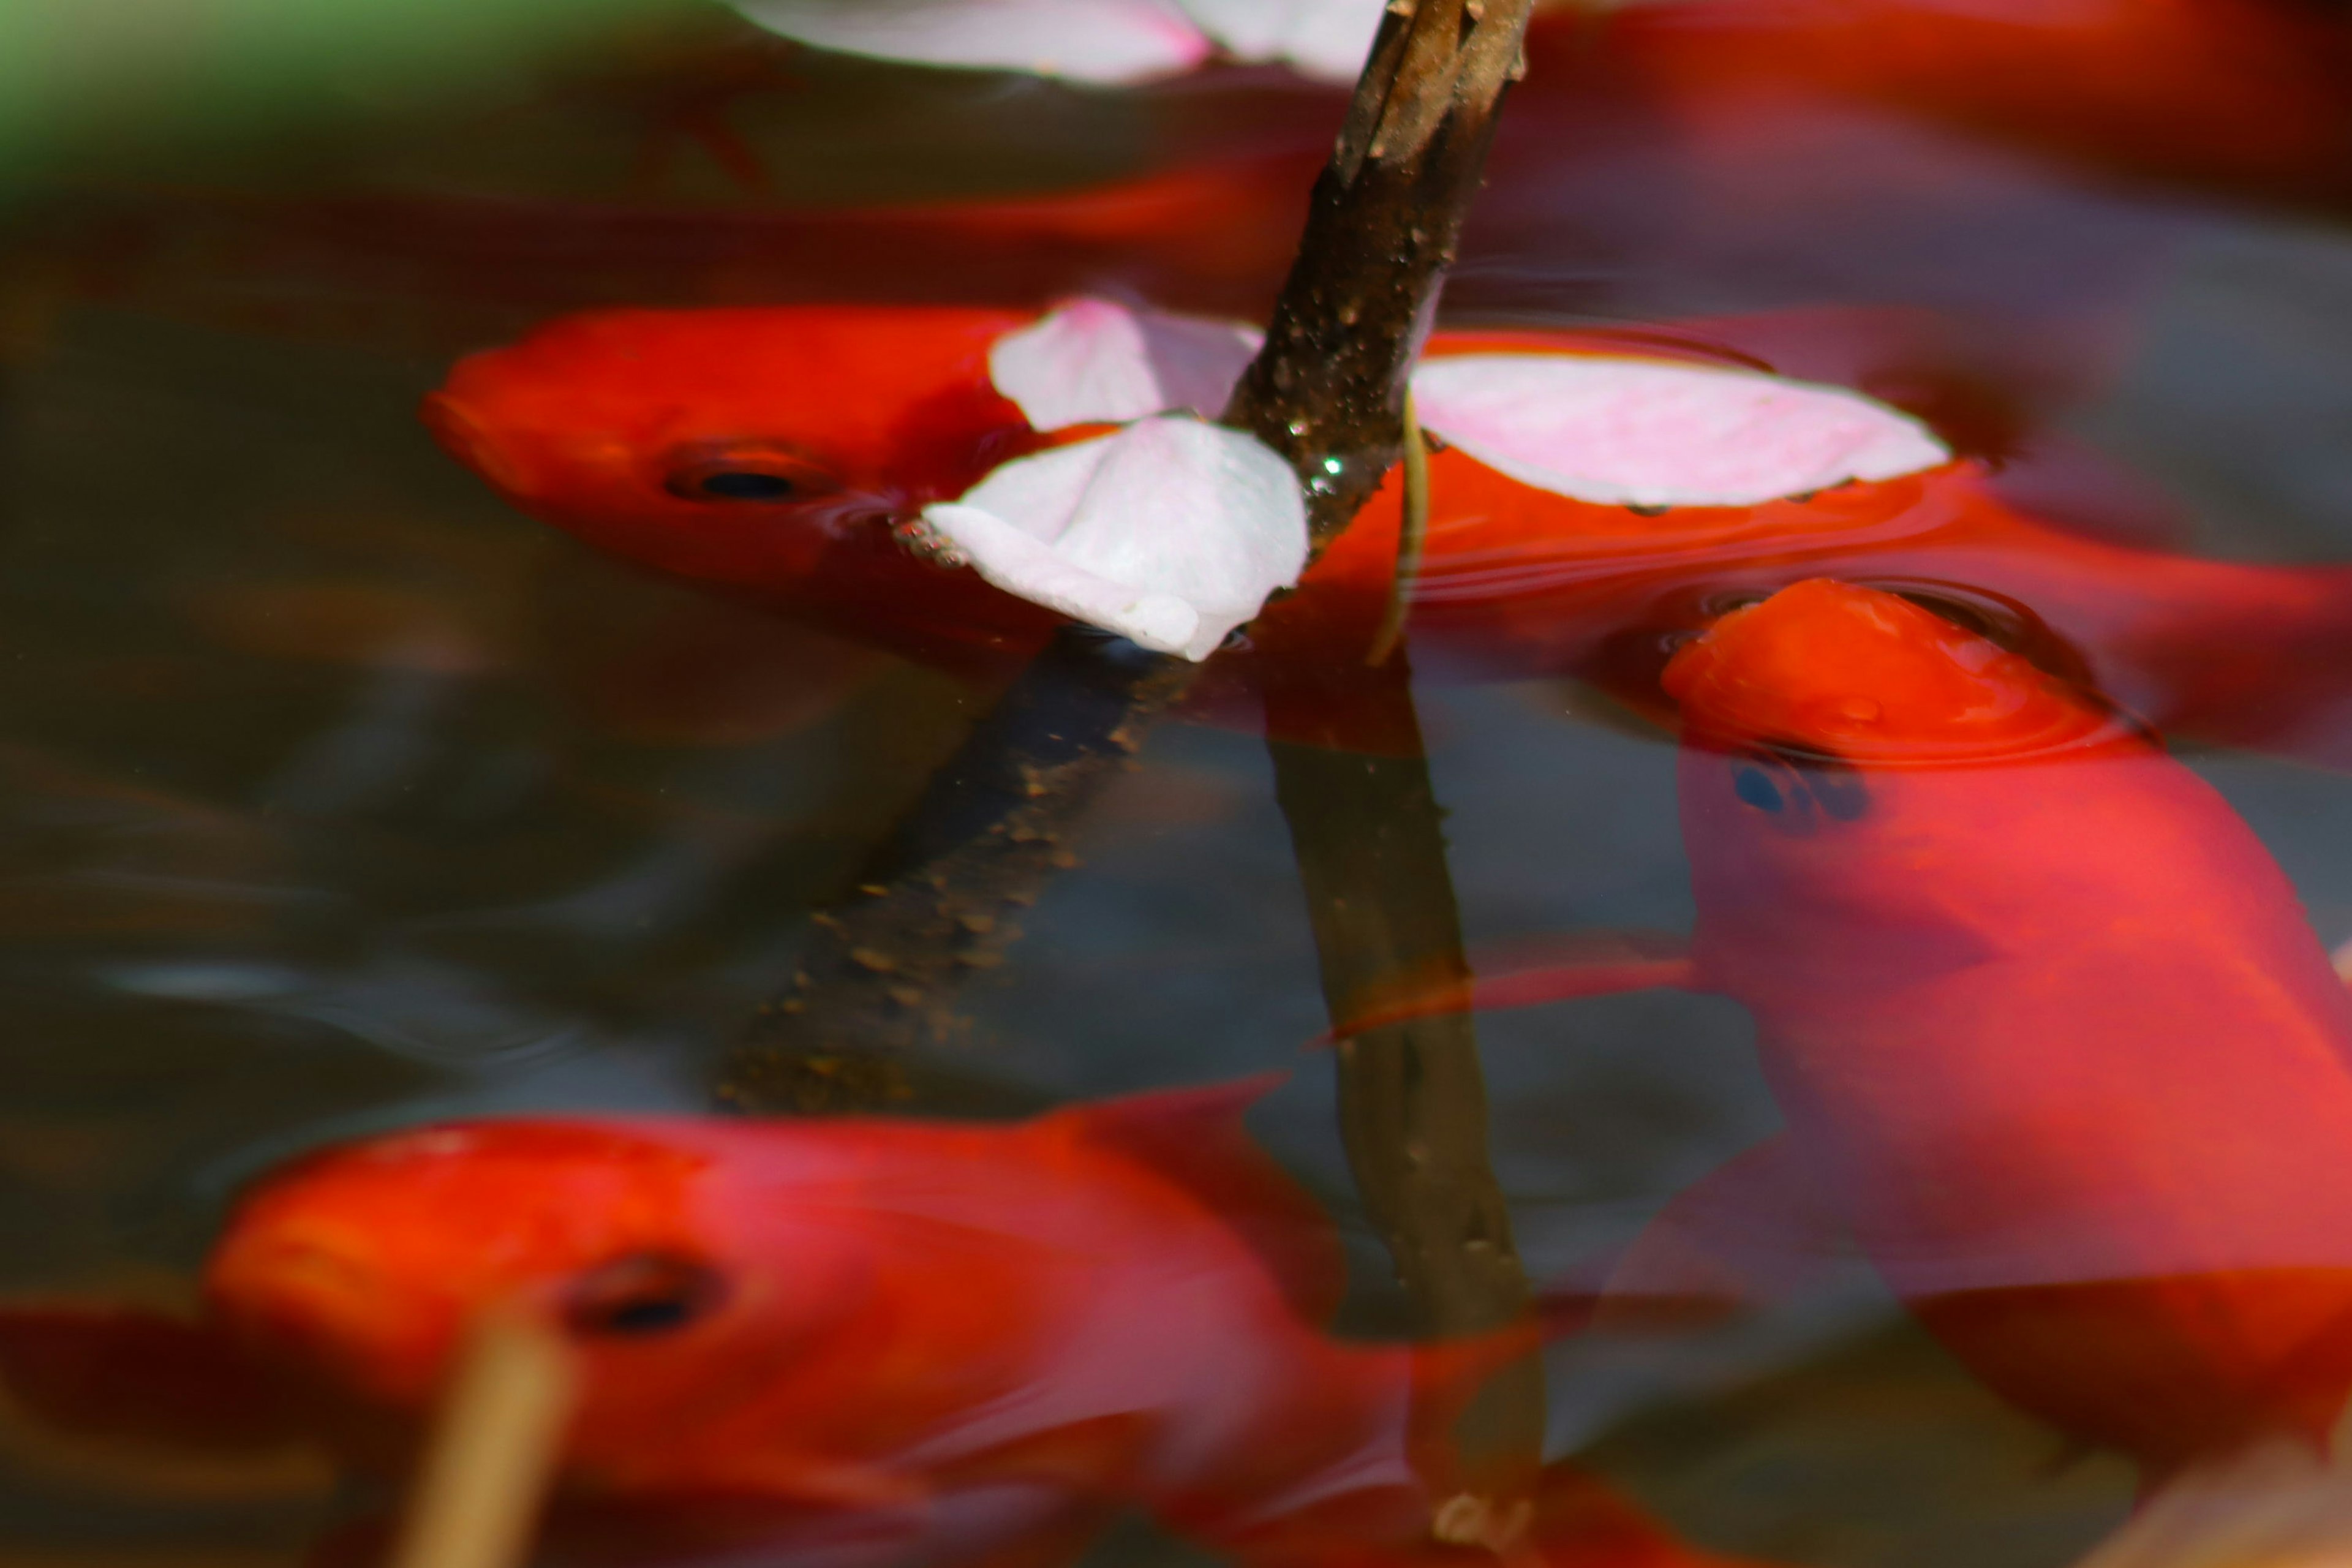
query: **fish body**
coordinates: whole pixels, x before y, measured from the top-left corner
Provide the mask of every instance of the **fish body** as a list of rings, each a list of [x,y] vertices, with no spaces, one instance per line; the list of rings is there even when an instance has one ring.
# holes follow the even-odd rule
[[[2352,135],[2352,32],[2315,8],[2260,0],[1805,0],[1764,8],[1729,0],[1670,0],[1612,14],[1600,46],[1618,66],[1727,134],[1761,96],[1848,102],[2019,146],[2105,174],[2197,184],[2235,195],[2340,202],[2346,194],[2339,151]]]
[[[439,441],[513,504],[625,561],[777,604],[814,623],[955,665],[1033,650],[1056,622],[1048,612],[912,556],[890,531],[927,501],[961,494],[997,464],[1043,444],[987,377],[988,346],[1031,318],[985,309],[851,307],[595,312],[551,322],[512,347],[467,358],[425,404],[425,417]]]
[[[1449,1373],[1525,1352],[1346,1346],[1313,1326],[1340,1285],[1333,1240],[1317,1213],[1238,1129],[1252,1086],[1112,1101],[1008,1127],[872,1121],[782,1123],[697,1120],[472,1122],[397,1134],[316,1155],[262,1183],[238,1207],[205,1270],[212,1317],[363,1465],[391,1466],[430,1409],[466,1325],[492,1304],[520,1304],[561,1324],[580,1361],[583,1394],[563,1460],[566,1499],[589,1510],[658,1510],[689,1502],[706,1521],[734,1521],[799,1562],[959,1561],[1098,1525],[1106,1510],[1139,1504],[1186,1534],[1239,1551],[1343,1528],[1367,1542],[1415,1539],[1433,1506],[1415,1467]]]
[[[1886,591],[1811,579],[1730,614],[1673,656],[1663,679],[1685,725],[1677,791],[1698,919],[1684,958],[1620,946],[1566,966],[1480,979],[1469,1001],[1506,1005],[1664,984],[1737,999],[1755,1016],[1759,1058],[1787,1130],[1709,1181],[1710,1200],[1672,1205],[1618,1284],[1664,1295],[1716,1293],[1726,1275],[1785,1286],[1790,1258],[1761,1256],[1778,1233],[1789,1250],[1819,1248],[1821,1230],[1848,1232],[1906,1306],[1990,1387],[2079,1436],[2128,1451],[2157,1475],[2270,1436],[2324,1445],[2352,1389],[2352,1192],[2337,1174],[2352,1136],[2352,1003],[2276,862],[2221,796],[2114,708],[1976,634]],[[1344,1030],[1463,1005],[1452,991],[1383,1006]]]
[[[1671,647],[1732,607],[1813,576],[1834,575],[1927,598],[2007,640],[2025,642],[2079,680],[2168,732],[2271,748],[2338,764],[2352,759],[2340,668],[2352,645],[2352,568],[2223,563],[2095,539],[2039,521],[2004,501],[1985,465],[1967,458],[1929,471],[1743,508],[1685,507],[1651,518],[1521,485],[1455,450],[1432,459],[1432,521],[1410,622],[1416,653],[1437,668],[1504,679],[1534,673],[1577,675],[1664,717],[1655,682]],[[1345,637],[1375,615],[1402,507],[1394,477],[1356,524],[1266,617],[1267,637]]]
[[[1765,1068],[1809,1175],[1898,1294],[1978,1372],[2022,1404],[2163,1467],[2272,1431],[2322,1441],[2352,1387],[2352,1193],[2334,1173],[2352,1138],[2352,1004],[2277,865],[2227,803],[2146,735],[2015,656],[1887,594],[1815,581],[1727,618],[1667,668],[1687,727],[1679,786],[1699,917],[1691,946],[1698,986],[1737,997],[1755,1014]]]
[[[1055,623],[1052,614],[904,548],[892,531],[932,501],[954,500],[998,463],[1091,430],[1035,431],[989,379],[988,346],[1034,318],[987,310],[825,306],[686,312],[619,311],[570,318],[459,363],[425,414],[444,445],[518,507],[627,561],[771,603],[831,630],[973,671],[1001,670],[1034,651]],[[1431,458],[1432,522],[1408,623],[1417,664],[1483,678],[1580,675],[1649,706],[1669,637],[1704,626],[1728,604],[1822,574],[1875,582],[1960,602],[2045,633],[2096,687],[2158,725],[2352,762],[2352,732],[2337,734],[2346,655],[2352,652],[2352,569],[2220,563],[2085,537],[2036,520],[2003,501],[1985,464],[1967,458],[1921,473],[1746,507],[1683,507],[1649,516],[1521,483],[1454,447]],[[1373,641],[1393,575],[1402,479],[1394,474],[1349,531],[1258,624],[1256,657],[1352,660]],[[1428,355],[1629,353],[1622,334],[1439,332]],[[1687,360],[1700,350],[1646,339],[1632,353]]]

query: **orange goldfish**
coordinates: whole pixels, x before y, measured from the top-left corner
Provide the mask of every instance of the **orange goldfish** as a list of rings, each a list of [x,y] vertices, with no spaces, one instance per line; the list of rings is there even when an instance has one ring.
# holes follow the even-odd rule
[[[1451,298],[1482,312],[1653,316],[1730,299],[1752,308],[1834,298],[1911,300],[1968,314],[1978,343],[2039,359],[2052,336],[2126,293],[2179,225],[2155,206],[2080,189],[2079,166],[2249,195],[2342,201],[2339,148],[2352,113],[2342,27],[2293,0],[1986,0],[1963,8],[1916,0],[1822,0],[1765,8],[1725,0],[1561,8],[1539,17]],[[950,200],[777,208],[775,169],[807,157],[787,112],[796,92],[776,47],[730,34],[629,51],[626,64],[543,95],[531,109],[590,117],[562,128],[564,147],[646,142],[641,176],[687,138],[757,200],[730,206],[646,190],[621,166],[563,190],[487,177],[479,146],[518,135],[515,103],[403,142],[403,163],[427,172],[409,189],[363,177],[326,193],[198,184],[75,190],[17,238],[70,291],[264,331],[320,331],[401,347],[500,334],[549,313],[622,301],[707,305],[815,299],[1035,304],[1079,289],[1128,291],[1192,309],[1263,313],[1279,285],[1345,101],[1339,93],[1237,72],[1093,105],[1076,133],[1137,150],[1139,167],[1092,184],[1008,195],[1000,182],[1037,178],[1029,158]],[[949,137],[1003,106],[923,73],[871,100],[888,142],[927,120]],[[1979,136],[2050,156],[2044,168],[1994,148],[1973,157]],[[749,96],[758,135],[727,120]]]
[[[2322,1445],[2352,1390],[2352,1194],[2335,1173],[2352,1136],[2352,1004],[2278,866],[2219,795],[2108,707],[1969,631],[1885,592],[1816,579],[1729,615],[1675,656],[1664,676],[1685,723],[1678,792],[1699,918],[1687,952],[1496,978],[1490,993],[1513,1003],[1666,984],[1729,996],[1749,1007],[1787,1134],[1739,1162],[1742,1190],[1781,1189],[1845,1226],[1907,1307],[1991,1387],[2066,1430],[2136,1455],[2153,1474],[2273,1435]],[[1423,996],[1350,1026],[1429,1010],[1444,999]]]
[[[2112,174],[2205,184],[2234,194],[2341,202],[2348,191],[2339,150],[2352,138],[2352,31],[2315,8],[2266,0],[1802,0],[1766,7],[1732,0],[1667,0],[1612,13],[1601,47],[1616,67],[1649,82],[1691,115],[1726,132],[1771,99],[1818,98],[1948,125],[1990,140],[2021,144]]]
[[[892,532],[932,501],[954,499],[996,465],[1075,433],[1035,429],[990,379],[990,346],[1034,319],[1019,313],[935,308],[795,307],[697,312],[614,311],[569,318],[460,363],[425,410],[442,444],[521,509],[625,560],[769,601],[828,629],[967,668],[992,668],[1034,649],[1055,621],[1051,613],[903,549]],[[1728,603],[1829,572],[1955,603],[2046,645],[2100,689],[2160,726],[2336,761],[2352,760],[2352,724],[2336,723],[2352,643],[2352,569],[2227,564],[2087,539],[2024,516],[2000,497],[1989,464],[1976,459],[1748,506],[1677,506],[1657,516],[1584,500],[1508,476],[1456,447],[1432,458],[1432,522],[1409,621],[1417,663],[1488,677],[1582,675],[1639,701],[1652,692],[1668,637],[1704,625]],[[1394,475],[1352,528],[1256,626],[1255,658],[1352,661],[1372,639],[1393,572],[1402,481]],[[1473,355],[1702,357],[1676,341],[1590,334],[1439,332],[1427,363]]]
[[[355,1465],[381,1469],[403,1464],[469,1322],[491,1307],[543,1312],[576,1351],[583,1393],[565,1446],[557,1539],[596,1540],[618,1519],[680,1513],[691,1534],[757,1536],[763,1548],[821,1563],[918,1562],[1076,1544],[1111,1510],[1140,1503],[1171,1527],[1228,1551],[1278,1555],[1328,1542],[1378,1548],[1421,1540],[1442,1492],[1447,1426],[1484,1374],[1529,1349],[1528,1333],[1422,1349],[1340,1343],[1314,1328],[1343,1284],[1334,1238],[1313,1205],[1244,1134],[1239,1118],[1262,1082],[1108,1101],[1013,1125],[662,1120],[481,1121],[402,1132],[309,1156],[263,1180],[236,1209],[205,1268],[206,1324],[172,1329],[134,1315],[26,1308],[0,1316],[0,1371],[16,1394],[62,1422],[181,1436],[202,1421],[185,1410],[141,1413],[137,1384],[226,1410],[231,1437],[251,1447],[270,1425],[324,1436]],[[131,1411],[79,1406],[92,1389],[127,1398]]]

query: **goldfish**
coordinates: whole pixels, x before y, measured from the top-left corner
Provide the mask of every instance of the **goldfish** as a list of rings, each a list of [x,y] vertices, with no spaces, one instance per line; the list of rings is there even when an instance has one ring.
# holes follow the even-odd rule
[[[1997,0],[1958,6],[1931,0],[1811,0],[1763,8],[1734,0],[1669,0],[1612,13],[1597,48],[1681,107],[1727,130],[1770,99],[1816,98],[1948,127],[1990,142],[2022,146],[2110,176],[2163,179],[2242,195],[2340,203],[2347,193],[2338,151],[2352,133],[2352,31],[2312,8],[2259,0]]]
[[[750,1532],[764,1549],[822,1563],[957,1560],[1080,1542],[1112,1510],[1141,1504],[1170,1527],[1223,1550],[1269,1560],[1350,1542],[1378,1551],[1424,1540],[1447,1474],[1445,1433],[1481,1379],[1535,1342],[1524,1332],[1423,1347],[1344,1343],[1318,1329],[1344,1284],[1335,1237],[1317,1208],[1244,1132],[1240,1117],[1265,1080],[1083,1105],[1016,1124],[656,1119],[482,1121],[404,1131],[305,1156],[262,1179],[237,1205],[205,1265],[202,1321],[30,1304],[0,1313],[0,1375],[16,1397],[62,1425],[184,1438],[216,1414],[226,1440],[252,1448],[275,1433],[309,1434],[360,1469],[396,1473],[408,1462],[465,1332],[488,1310],[532,1311],[560,1329],[580,1368],[581,1396],[563,1454],[555,1538],[605,1535],[612,1519],[677,1515],[690,1533]]]
[[[514,505],[621,559],[771,604],[828,630],[970,671],[1001,669],[1034,650],[1056,621],[1047,611],[903,549],[893,531],[930,502],[958,497],[997,465],[1072,434],[1035,428],[990,379],[990,345],[1036,320],[1029,313],[931,307],[808,306],[688,312],[613,311],[567,318],[459,363],[423,411],[439,441]],[[2003,500],[1992,461],[1968,456],[1926,470],[1745,506],[1678,505],[1657,516],[1582,500],[1512,477],[1455,446],[1431,458],[1432,520],[1407,626],[1418,666],[1484,679],[1579,675],[1651,708],[1667,639],[1703,626],[1729,603],[1823,574],[1874,582],[1927,597],[2049,650],[2090,683],[2159,727],[2335,762],[2352,761],[2352,727],[2337,722],[2352,634],[2352,568],[2230,564],[2085,537],[2029,516]],[[1255,626],[1253,652],[1227,660],[1226,686],[1247,683],[1251,660],[1353,660],[1370,644],[1392,580],[1403,483],[1395,473],[1350,529]],[[1426,363],[1459,356],[1612,354],[1689,363],[1706,352],[1673,336],[1439,331]]]
[[[1491,982],[1511,1002],[1664,984],[1735,998],[1756,1018],[1759,1057],[1788,1131],[1739,1163],[1742,1191],[1780,1188],[1846,1229],[1906,1308],[1996,1393],[2074,1435],[2134,1455],[2152,1479],[2268,1437],[2323,1447],[2352,1389],[2352,1195],[2335,1173],[2352,1132],[2352,1004],[2278,865],[2220,795],[2112,707],[1963,627],[1882,590],[1812,579],[1729,614],[1673,657],[1663,677],[1685,726],[1677,785],[1698,919],[1684,957],[1647,952]],[[1423,995],[1350,1026],[1459,1001]]]

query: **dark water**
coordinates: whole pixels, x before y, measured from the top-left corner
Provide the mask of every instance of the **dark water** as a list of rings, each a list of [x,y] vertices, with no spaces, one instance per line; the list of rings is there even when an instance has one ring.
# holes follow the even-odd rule
[[[689,625],[750,616],[612,566],[502,506],[433,447],[411,412],[453,356],[603,288],[593,247],[538,307],[510,275],[450,299],[446,274],[315,244],[265,244],[271,218],[222,216],[235,197],[301,204],[352,195],[632,200],[647,121],[637,99],[588,70],[580,82],[374,121],[310,146],[265,144],[65,181],[27,195],[10,231],[12,340],[0,406],[0,933],[11,1023],[0,1052],[0,1287],[16,1293],[183,1292],[235,1188],[288,1153],[333,1138],[464,1112],[704,1108],[719,1048],[790,969],[804,924],[952,745],[978,700],[947,677],[886,659],[812,694],[799,672],[848,657],[794,640],[713,716],[663,726],[689,672],[647,698],[639,674]],[[2331,221],[2116,184],[1915,124],[1887,132],[1975,179],[1982,255],[1953,255],[1925,214],[1966,183],[1895,201],[1867,170],[1819,169],[1808,242],[1770,212],[1744,226],[1640,200],[1644,141],[1568,166],[1550,196],[1599,237],[1473,249],[1455,301],[1551,321],[1885,299],[2011,323],[2020,289],[2041,313],[2097,315],[2112,370],[2055,399],[2045,418],[2134,475],[2200,550],[2274,561],[2352,559],[2352,241]],[[1552,1450],[1579,1453],[1705,1546],[1815,1564],[2063,1563],[2122,1517],[2133,1480],[1979,1390],[1855,1263],[1833,1288],[1717,1332],[1562,1349],[1552,1357]],[[1294,1074],[1251,1123],[1346,1227],[1365,1328],[1400,1319],[1336,1137],[1328,1063],[1298,1049],[1324,1024],[1308,930],[1263,744],[1232,730],[1169,723],[1104,805],[1006,965],[970,992],[968,1037],[949,1064],[1007,1109],[1285,1068]],[[1548,1278],[1629,1235],[1675,1190],[1777,1125],[1738,1006],[1655,993],[1485,1021],[1496,1160],[1532,1274]],[[1471,944],[1588,925],[1682,929],[1691,918],[1666,741],[1605,721],[1585,695],[1538,682],[1420,693]],[[722,215],[782,204],[1051,186],[1139,169],[1189,136],[1217,152],[1244,139],[1233,113],[1185,89],[1134,102],[799,57],[737,117],[779,179],[772,197],[734,192],[691,145],[649,199],[663,211]],[[0,1566],[292,1563],[329,1507],[322,1478],[97,1456],[0,1421]],[[2324,942],[2352,936],[2352,793],[2333,774],[2244,755],[2193,757],[2287,868]],[[672,301],[757,293],[738,257],[723,281],[698,264],[645,263]],[[1266,135],[1312,119],[1312,102],[1267,88]],[[628,76],[637,85],[709,68],[689,50]]]

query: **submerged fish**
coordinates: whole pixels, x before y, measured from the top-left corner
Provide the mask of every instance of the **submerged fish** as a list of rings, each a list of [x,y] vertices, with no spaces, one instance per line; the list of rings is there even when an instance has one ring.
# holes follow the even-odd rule
[[[2352,29],[2320,7],[2269,0],[1797,0],[1765,7],[1731,0],[1663,0],[1612,13],[1598,46],[1614,65],[1666,95],[1687,115],[1727,136],[1767,99],[1819,98],[1942,125],[2113,174],[2204,185],[2231,195],[2339,203],[2350,193],[2339,151],[2352,136]]]
[[[1076,1542],[1126,1505],[1220,1549],[1265,1557],[1351,1542],[1370,1552],[1422,1541],[1446,1485],[1448,1425],[1486,1373],[1528,1350],[1528,1333],[1422,1348],[1342,1344],[1315,1328],[1343,1284],[1334,1237],[1318,1212],[1241,1131],[1256,1083],[1109,1101],[1013,1125],[661,1120],[481,1121],[404,1132],[315,1154],[266,1178],[236,1210],[205,1269],[209,1328],[163,1331],[135,1317],[19,1310],[0,1316],[0,1371],[16,1394],[64,1422],[186,1434],[202,1415],[79,1408],[93,1384],[138,1405],[132,1379],[61,1375],[60,1366],[153,1366],[159,1348],[212,1370],[152,1381],[222,1412],[232,1436],[252,1445],[257,1423],[322,1435],[362,1468],[398,1468],[442,1385],[460,1335],[485,1309],[521,1305],[560,1323],[579,1357],[584,1392],[565,1447],[560,1520],[653,1519],[682,1507],[693,1531],[747,1533],[797,1562],[906,1563]]]
[[[1736,998],[1755,1015],[1763,1065],[1789,1129],[1779,1146],[1746,1155],[1740,1187],[1780,1186],[1843,1226],[1919,1320],[1995,1390],[2072,1433],[2135,1454],[2154,1474],[2273,1435],[2321,1446],[2352,1391],[2352,1194],[2339,1170],[2352,1138],[2352,1004],[2278,866],[2218,794],[2106,707],[1969,632],[1881,591],[1813,580],[1732,614],[1675,656],[1664,677],[1686,725],[1678,788],[1699,918],[1686,958],[1651,953],[1481,984],[1505,1003],[1668,984]],[[1429,1010],[1442,999],[1423,996],[1350,1026]]]
[[[614,311],[569,318],[460,363],[425,410],[442,443],[518,507],[625,560],[774,603],[826,628],[968,669],[995,669],[1035,648],[1055,622],[1050,613],[904,549],[892,531],[929,503],[958,497],[1000,463],[1080,432],[1037,431],[990,378],[990,347],[1034,319],[1023,313],[949,309],[792,307],[688,312]],[[2162,727],[2352,762],[2352,729],[2336,711],[2352,695],[2352,569],[2223,563],[2093,540],[2034,520],[2002,500],[1987,463],[1975,459],[1757,505],[1678,505],[1657,516],[1579,500],[1502,472],[1457,446],[1431,459],[1432,521],[1409,624],[1417,663],[1488,677],[1575,674],[1651,701],[1668,636],[1705,625],[1729,602],[1828,573],[1933,595],[2055,643],[2096,688]],[[1348,533],[1258,625],[1256,643],[1293,659],[1353,659],[1370,643],[1391,588],[1402,481],[1395,475]],[[1691,348],[1597,334],[1436,334],[1428,359],[1615,355],[1691,361]]]

